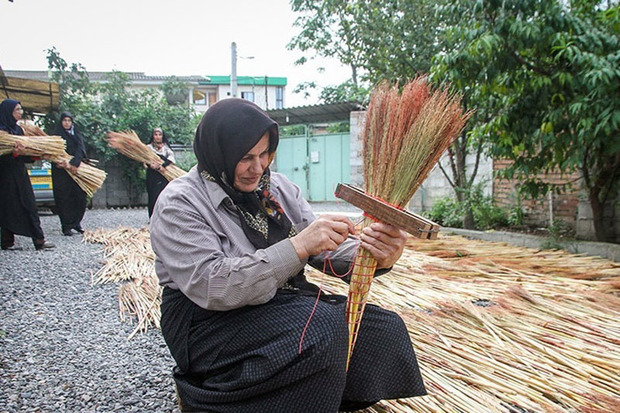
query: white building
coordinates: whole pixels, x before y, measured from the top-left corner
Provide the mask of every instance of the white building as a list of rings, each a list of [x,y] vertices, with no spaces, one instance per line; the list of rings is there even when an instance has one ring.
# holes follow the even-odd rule
[[[265,110],[285,108],[285,96],[287,81],[287,77],[253,76],[237,76],[237,96],[252,101]],[[204,113],[211,105],[220,100],[231,96],[230,76],[204,76],[195,75],[191,76],[178,76],[174,78],[188,85],[188,95],[184,102],[189,102],[197,113]],[[171,78],[170,76],[146,75],[142,72],[125,72],[129,77],[129,84],[131,88],[136,89],[152,88],[157,89],[165,82]],[[37,71],[3,70],[7,76],[25,79],[48,81],[49,76],[47,71]],[[106,72],[88,72],[90,82],[105,83],[110,73]]]

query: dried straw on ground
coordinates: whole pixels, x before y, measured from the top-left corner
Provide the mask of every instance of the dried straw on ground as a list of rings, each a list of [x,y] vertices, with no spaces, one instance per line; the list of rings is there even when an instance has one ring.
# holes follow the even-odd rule
[[[92,285],[107,283],[120,283],[119,292],[119,308],[121,321],[130,323],[136,320],[138,324],[128,338],[129,339],[139,332],[146,332],[150,327],[160,328],[160,309],[162,288],[158,284],[154,268],[154,254],[150,245],[150,238],[147,227],[139,229],[123,227],[115,230],[105,230],[101,229],[92,231],[88,230],[84,233],[84,242],[104,244],[105,263],[102,268],[90,277]]]
[[[604,259],[572,255],[562,251],[541,251],[450,236],[430,243],[411,239],[404,255],[391,273],[374,281],[373,300],[401,315],[407,324],[430,396],[384,402],[367,412],[604,412],[619,411],[620,403],[620,265]],[[310,278],[322,283],[324,290],[343,294],[347,288],[338,281],[314,271]]]
[[[24,146],[23,155],[39,157],[46,155],[53,156],[60,156],[65,153],[66,143],[62,137],[56,136],[24,136],[12,135],[0,130],[0,155],[6,155],[14,152],[16,144],[20,143]]]
[[[460,104],[460,97],[439,89],[433,90],[426,77],[420,77],[404,85],[400,93],[397,86],[391,86],[385,82],[378,85],[372,92],[362,135],[365,192],[401,209],[405,207],[445,151],[462,130],[470,114],[462,111]],[[376,266],[376,262],[368,251],[360,247],[353,267],[347,306],[347,320],[349,327],[349,361],[353,351]],[[370,225],[373,221],[371,217],[367,217],[362,224],[362,228]]]
[[[400,314],[406,324],[415,347],[429,395],[415,398],[384,401],[364,412],[489,412],[522,413],[554,412],[559,413],[620,412],[620,264],[600,258],[575,255],[562,251],[545,251],[442,235],[432,243],[410,238],[402,258],[391,272],[374,280],[372,300]],[[125,260],[144,261],[140,263],[110,265],[105,271],[114,280],[134,278],[148,280],[136,283],[139,289],[126,293],[119,300],[123,320],[139,316],[138,327],[158,327],[160,290],[152,289],[154,278],[152,255],[147,229],[122,228],[114,231],[86,231],[85,241],[103,243],[108,259],[127,253]],[[326,291],[345,295],[348,287],[341,280],[310,270],[309,277]],[[148,272],[142,255],[148,254],[151,268]],[[102,283],[105,276],[99,272],[92,278]],[[112,274],[114,270],[128,274]]]
[[[101,188],[107,176],[106,172],[91,165],[86,162],[82,162],[75,173],[68,169],[65,170],[87,195],[90,199],[97,190]],[[63,150],[58,153],[51,154],[50,161],[57,163],[68,163],[73,157],[64,151],[65,141],[60,137],[52,137],[47,135],[38,127],[25,124],[20,124],[26,135],[38,137],[30,139],[59,138],[63,143]]]
[[[109,146],[115,149],[120,153],[132,159],[143,163],[149,165],[154,162],[161,163],[161,158],[156,154],[146,145],[142,142],[134,131],[129,130],[122,132],[108,132],[106,136]],[[163,168],[158,171],[169,181],[170,181],[186,174],[186,172],[174,164],[171,164]]]

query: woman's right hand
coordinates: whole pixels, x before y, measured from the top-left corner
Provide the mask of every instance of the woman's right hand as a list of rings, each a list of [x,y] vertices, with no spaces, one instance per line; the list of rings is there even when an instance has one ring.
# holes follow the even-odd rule
[[[149,165],[151,169],[158,170],[162,167],[162,163],[160,162],[155,161],[151,162],[150,165]]]
[[[17,141],[14,146],[14,154],[17,155],[22,155],[25,150],[25,146],[22,142],[18,141]]]
[[[346,240],[349,234],[355,234],[355,228],[350,219],[344,216],[336,215],[322,215],[307,227],[291,239],[294,247],[300,260],[304,260],[313,255],[316,255],[324,251],[333,251]]]

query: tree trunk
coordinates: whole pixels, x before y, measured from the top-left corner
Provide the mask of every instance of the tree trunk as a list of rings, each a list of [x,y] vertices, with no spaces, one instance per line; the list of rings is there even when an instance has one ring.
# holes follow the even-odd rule
[[[471,202],[469,199],[471,191],[471,187],[468,184],[466,169],[467,143],[467,139],[458,139],[456,147],[456,164],[457,176],[455,177],[457,198],[460,203],[465,206],[463,218],[463,229],[475,229],[475,224]]]
[[[614,202],[610,202],[602,203],[600,200],[600,189],[596,187],[590,189],[589,194],[589,200],[592,211],[595,234],[596,240],[600,242],[615,242],[615,234],[613,222],[613,214]]]

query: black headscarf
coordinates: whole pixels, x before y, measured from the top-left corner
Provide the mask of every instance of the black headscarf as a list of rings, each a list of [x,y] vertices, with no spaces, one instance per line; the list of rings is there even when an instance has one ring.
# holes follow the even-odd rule
[[[265,248],[291,235],[293,226],[279,204],[270,193],[270,179],[269,168],[266,169],[256,190],[248,193],[239,191],[234,188],[234,172],[238,163],[260,140],[265,133],[269,131],[269,146],[270,160],[274,155],[279,142],[278,125],[265,112],[252,102],[243,99],[229,98],[218,102],[208,109],[197,128],[194,143],[194,151],[198,161],[198,167],[201,172],[220,185],[233,201],[240,216],[244,233],[257,248]]]
[[[20,102],[15,100],[9,99],[5,99],[0,105],[0,129],[14,135],[22,135],[21,129],[17,124],[17,120],[13,117],[13,112],[15,108]]]
[[[79,130],[74,121],[73,115],[70,112],[66,111],[61,113],[60,117],[60,121],[57,126],[54,133],[55,135],[60,136],[67,141],[66,152],[74,157],[70,161],[70,165],[79,166],[87,157],[84,141],[82,136],[79,131]],[[66,117],[72,120],[72,124],[70,129],[64,129],[62,122]]]

